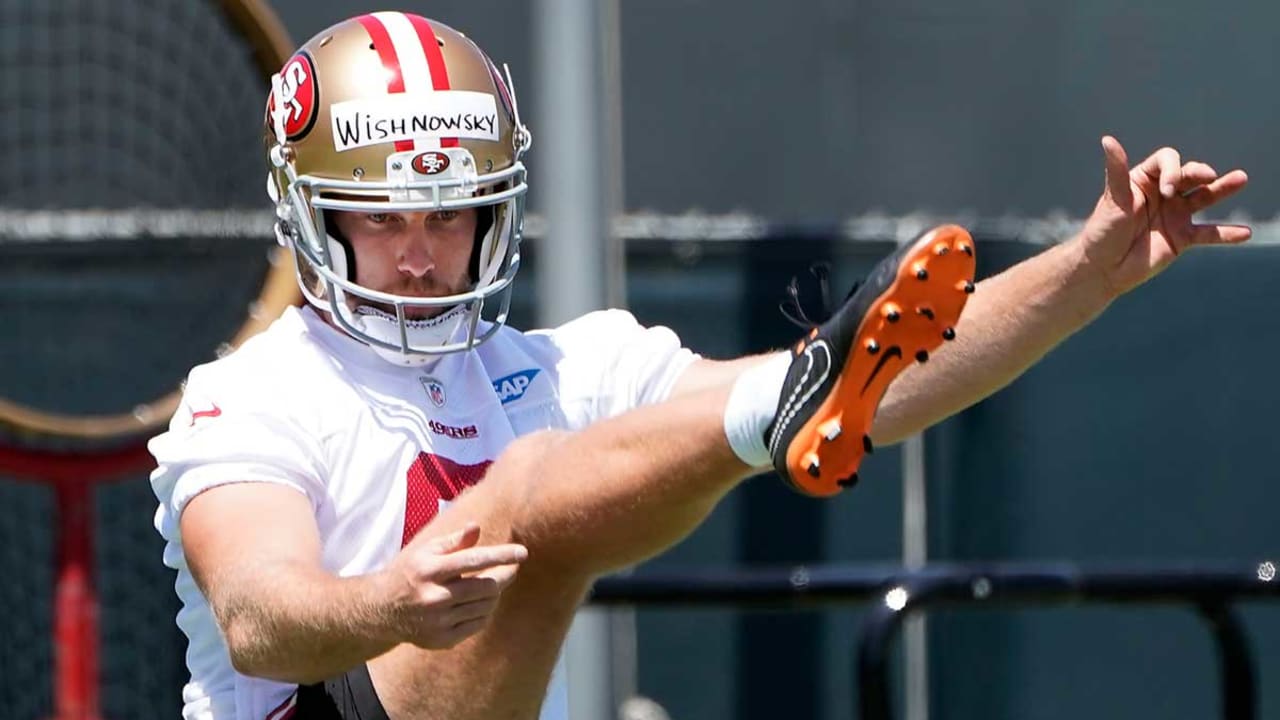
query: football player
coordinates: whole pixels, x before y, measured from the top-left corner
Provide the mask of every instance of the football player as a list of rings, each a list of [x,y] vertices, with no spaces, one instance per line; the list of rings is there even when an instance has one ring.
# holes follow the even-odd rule
[[[184,716],[191,719],[374,718],[449,720],[565,718],[564,684],[555,678],[559,650],[577,606],[596,576],[656,554],[688,534],[739,481],[769,466],[800,493],[827,497],[852,484],[871,441],[892,442],[944,418],[1002,387],[1056,344],[1192,245],[1244,241],[1247,227],[1193,224],[1191,215],[1240,189],[1247,179],[1160,149],[1130,171],[1121,145],[1104,137],[1106,180],[1101,198],[1080,234],[973,288],[975,244],[959,226],[936,227],[881,261],[860,288],[784,350],[725,362],[701,358],[666,328],[642,326],[626,311],[598,311],[553,329],[521,332],[504,324],[517,267],[527,179],[521,157],[532,143],[509,80],[470,39],[439,22],[401,12],[379,12],[344,20],[303,44],[275,78],[264,124],[278,239],[291,249],[306,302],[230,355],[190,372],[183,401],[167,432],[152,440],[158,529],[166,541],[165,562],[178,571],[179,625],[190,641]]]

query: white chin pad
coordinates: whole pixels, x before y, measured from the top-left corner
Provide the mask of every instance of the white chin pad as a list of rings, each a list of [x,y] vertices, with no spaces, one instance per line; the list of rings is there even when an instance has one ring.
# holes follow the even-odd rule
[[[429,349],[440,347],[452,341],[468,317],[467,305],[459,304],[434,317],[419,319],[406,319],[404,324],[406,337],[410,347]],[[399,346],[401,342],[399,321],[396,316],[377,308],[362,305],[357,308],[353,317],[347,318],[356,329],[370,337],[383,342]],[[434,361],[438,356],[404,353],[374,345],[373,349],[386,360],[394,364],[406,366],[418,366]]]

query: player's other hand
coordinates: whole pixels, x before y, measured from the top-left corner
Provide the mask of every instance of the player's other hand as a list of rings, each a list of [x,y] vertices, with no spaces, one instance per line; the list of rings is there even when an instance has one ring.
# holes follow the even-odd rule
[[[1109,296],[1113,298],[1137,286],[1167,267],[1181,252],[1193,246],[1239,243],[1250,238],[1251,230],[1243,225],[1193,223],[1193,214],[1211,207],[1242,189],[1249,179],[1244,171],[1236,169],[1221,176],[1211,165],[1197,161],[1184,161],[1178,151],[1169,147],[1161,148],[1130,170],[1124,149],[1114,137],[1106,136],[1101,140],[1105,162],[1105,185],[1101,197],[1079,236],[1087,262],[1098,270]]]
[[[387,568],[393,594],[391,606],[396,616],[393,623],[401,632],[398,640],[428,649],[450,648],[481,630],[497,606],[500,595],[513,580],[521,563],[527,558],[527,548],[518,544],[479,545],[481,530],[477,525],[468,524],[465,528],[445,536],[427,537],[423,532],[400,551]]]

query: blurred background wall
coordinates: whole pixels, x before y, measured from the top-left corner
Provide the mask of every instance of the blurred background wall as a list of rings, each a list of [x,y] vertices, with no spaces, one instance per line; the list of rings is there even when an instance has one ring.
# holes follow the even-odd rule
[[[1164,143],[1225,168],[1244,166],[1254,171],[1252,187],[1237,205],[1271,218],[1280,184],[1268,171],[1280,150],[1271,138],[1280,98],[1268,90],[1280,53],[1272,38],[1280,8],[1258,0],[1226,0],[1220,3],[1134,0],[983,0],[955,3],[938,0],[808,0],[794,4],[756,0],[646,0],[620,3],[626,208],[667,212],[744,210],[774,218],[838,217],[871,210],[1042,214],[1059,209],[1080,216],[1090,209],[1101,180],[1100,135],[1114,133],[1135,158]],[[385,3],[386,7],[419,11],[463,29],[501,62],[510,62],[528,118],[540,115],[530,31],[534,2],[439,0],[429,3]],[[357,0],[275,0],[279,15],[299,42],[347,15],[370,9]]]

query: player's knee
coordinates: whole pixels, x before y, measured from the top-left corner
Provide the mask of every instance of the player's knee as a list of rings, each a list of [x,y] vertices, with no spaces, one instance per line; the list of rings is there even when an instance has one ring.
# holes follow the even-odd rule
[[[520,437],[507,447],[486,476],[485,483],[494,483],[491,489],[500,495],[505,517],[512,528],[512,540],[536,544],[549,533],[544,525],[548,520],[564,513],[564,508],[546,506],[557,501],[541,493],[548,473],[556,472],[555,468],[549,466],[548,457],[553,449],[571,436],[571,432],[556,430],[545,430]],[[549,559],[542,553],[538,553],[540,561]],[[535,549],[548,549],[530,547],[532,560]]]
[[[570,434],[566,431],[544,430],[519,437],[507,446],[486,473],[480,487],[493,497],[492,511],[501,515],[503,520],[510,524],[518,524],[531,496],[532,491],[545,471],[545,460],[548,451]]]
[[[502,482],[523,488],[536,481],[537,473],[544,468],[547,452],[570,436],[570,432],[559,430],[544,430],[519,437],[506,447],[489,471],[488,476],[499,478]]]
[[[456,509],[451,511],[480,524],[485,531],[485,541],[504,542],[512,539],[510,529],[522,507],[529,497],[530,484],[537,481],[537,470],[541,465],[547,449],[562,436],[568,434],[558,431],[541,431],[515,439],[503,451],[499,457],[486,471],[482,480],[459,495],[453,503]]]

